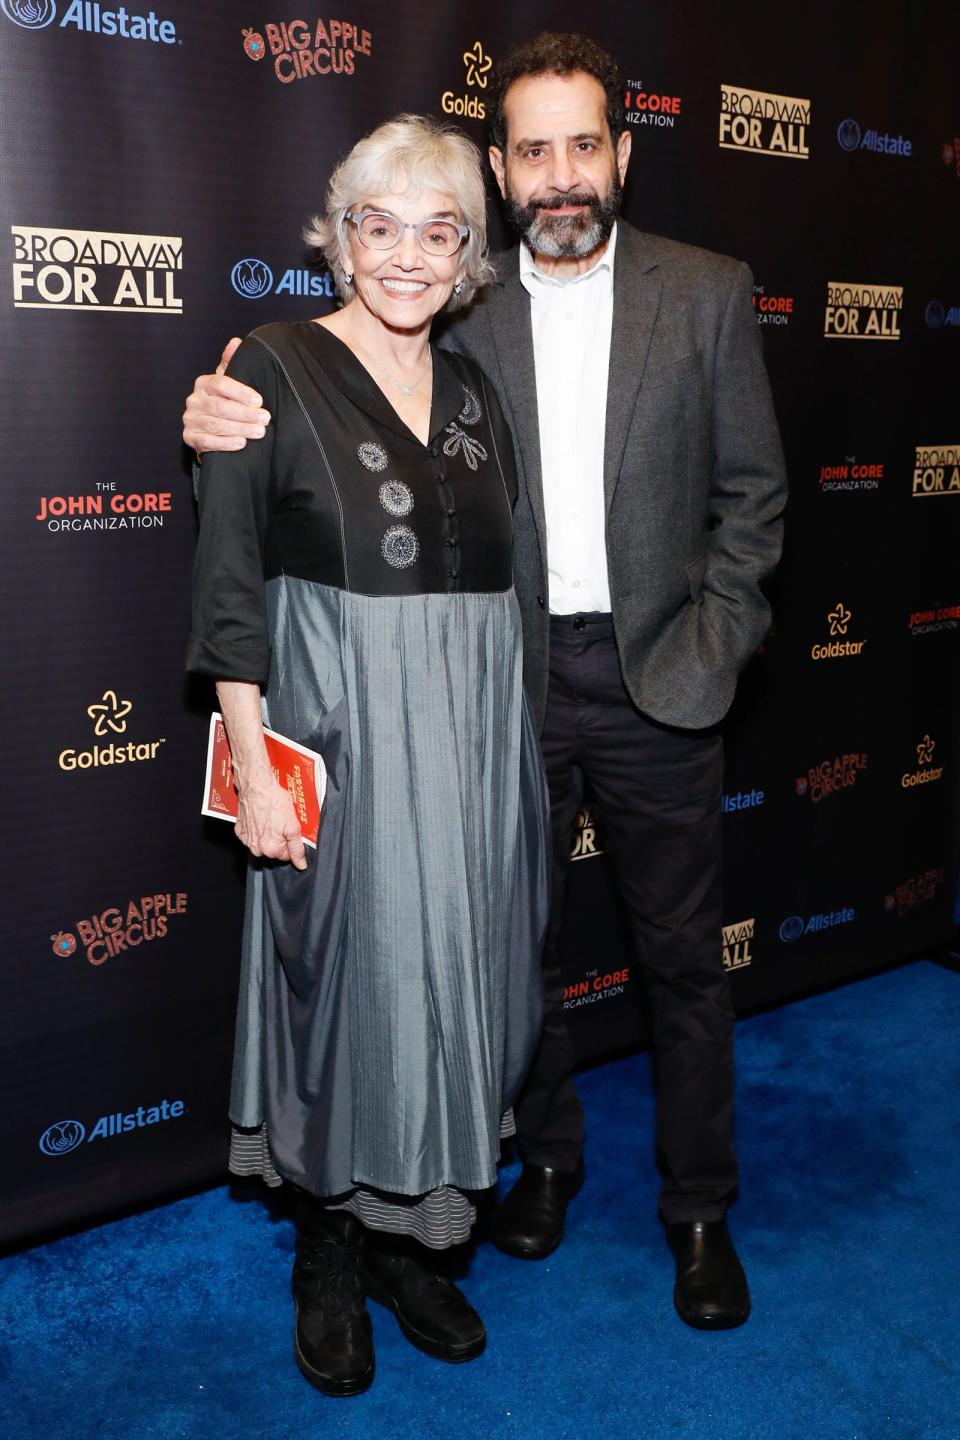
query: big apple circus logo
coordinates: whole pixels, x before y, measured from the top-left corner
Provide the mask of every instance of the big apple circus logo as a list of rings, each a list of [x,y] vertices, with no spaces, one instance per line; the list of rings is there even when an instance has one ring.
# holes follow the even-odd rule
[[[88,918],[75,920],[72,931],[58,931],[50,937],[54,955],[67,959],[77,951],[78,941],[84,948],[84,955],[90,965],[98,967],[121,953],[167,936],[171,918],[187,914],[187,892],[148,895],[132,898],[120,906],[110,906]]]
[[[145,741],[125,741],[119,744],[108,736],[125,736],[129,717],[133,707],[130,699],[120,699],[116,691],[108,688],[99,700],[87,707],[86,714],[93,723],[94,737],[108,739],[105,745],[94,744],[90,749],[65,748],[59,753],[58,764],[61,771],[72,772],[155,760],[166,737]]]
[[[817,804],[829,797],[854,786],[859,776],[868,766],[868,757],[866,753],[852,752],[826,759],[809,768],[806,775],[795,779],[795,792],[800,797],[808,797],[812,803]]]
[[[283,85],[304,79],[334,75],[352,76],[355,72],[358,57],[369,58],[372,53],[372,32],[347,21],[335,19],[308,21],[300,18],[263,24],[262,31],[249,26],[242,30],[243,50],[252,61],[262,61],[268,54],[272,57],[275,76]]]
[[[887,912],[902,916],[910,913],[918,907],[931,903],[936,899],[946,877],[946,870],[942,867],[933,867],[908,878],[897,885],[893,891],[884,898],[884,908]]]
[[[152,9],[145,15],[131,13],[124,5],[111,10],[93,0],[71,0],[57,28],[73,27],[78,31],[106,37],[171,45],[177,44],[176,26],[172,20],[160,20]],[[27,30],[47,29],[57,18],[57,0],[0,0],[0,11],[16,25]]]

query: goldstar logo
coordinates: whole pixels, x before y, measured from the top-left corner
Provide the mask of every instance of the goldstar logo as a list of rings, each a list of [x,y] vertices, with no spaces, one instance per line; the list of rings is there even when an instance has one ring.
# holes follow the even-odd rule
[[[485,52],[480,41],[476,40],[471,48],[463,53],[462,58],[465,72],[464,79],[467,87],[483,90],[487,88],[489,75],[492,65],[492,57]],[[449,88],[443,92],[440,99],[441,107],[445,114],[480,120],[485,119],[487,114],[486,105],[478,95],[463,94],[457,95]]]
[[[323,77],[333,74],[350,76],[354,74],[358,57],[370,57],[372,50],[372,33],[353,23],[339,19],[317,20],[296,19],[263,24],[263,33],[253,27],[244,27],[241,32],[244,52],[254,61],[264,59],[268,50],[274,61],[273,69],[277,79],[285,84],[308,78]]]
[[[927,733],[916,746],[917,768],[914,772],[905,772],[901,777],[900,786],[906,789],[938,781],[942,778],[945,766],[932,764],[937,742]]]
[[[592,858],[605,852],[600,835],[595,808],[588,805],[578,813],[570,855],[571,860],[581,860],[585,858]]]
[[[865,753],[853,752],[824,760],[809,769],[806,775],[795,780],[796,795],[803,797],[808,796],[813,803],[818,803],[824,799],[854,786],[860,773],[867,768],[868,758]]]
[[[78,310],[103,313],[133,313],[141,315],[178,315],[183,313],[183,301],[175,294],[175,276],[182,268],[182,241],[181,237],[75,230],[52,227],[12,225],[13,249],[13,295],[15,308]]]
[[[617,998],[623,995],[630,980],[630,968],[626,968],[606,973],[596,969],[585,972],[584,978],[564,987],[563,1009],[567,1010]]]
[[[903,286],[883,285],[830,281],[828,291],[824,322],[824,337],[831,338],[897,341],[901,338],[900,321],[903,305]]]
[[[755,917],[722,927],[722,957],[725,970],[730,971],[745,968],[752,963],[751,945],[755,930]]]
[[[78,938],[89,964],[98,967],[121,953],[167,936],[171,917],[187,914],[187,892],[175,892],[134,897],[121,906],[111,906],[96,914],[74,922],[75,934],[61,931],[51,937],[54,954],[66,959],[76,951]]]
[[[832,638],[829,644],[814,644],[811,649],[811,659],[821,660],[860,655],[867,640],[850,640],[843,638]],[[835,609],[828,612],[827,617],[830,637],[846,637],[853,613],[839,600]]]
[[[144,742],[129,741],[119,745],[112,741],[104,746],[94,746],[91,750],[64,749],[59,753],[58,765],[64,772],[119,765],[156,759],[159,749],[166,737]],[[132,711],[132,701],[120,700],[115,690],[107,689],[99,700],[89,706],[86,713],[93,722],[95,737],[103,737],[110,733],[121,735],[126,733],[127,717]]]
[[[640,80],[628,79],[626,83],[625,104],[625,118],[627,123],[633,126],[651,126],[661,128],[674,128],[682,108],[682,97],[653,91]]]
[[[811,115],[811,100],[754,90],[721,83],[721,101],[719,127],[719,147],[728,149],[785,158],[809,159],[808,131]]]
[[[925,445],[916,447],[912,489],[914,498],[960,494],[960,443],[953,445]]]
[[[880,463],[867,463],[857,461],[856,457],[845,457],[843,463],[821,465],[819,476],[819,485],[822,493],[878,491],[879,482],[884,476],[884,465]]]
[[[172,492],[120,492],[115,482],[97,482],[92,493],[68,495],[42,495],[39,500],[39,508],[34,518],[52,532],[127,531],[163,528],[167,514],[172,510]]]

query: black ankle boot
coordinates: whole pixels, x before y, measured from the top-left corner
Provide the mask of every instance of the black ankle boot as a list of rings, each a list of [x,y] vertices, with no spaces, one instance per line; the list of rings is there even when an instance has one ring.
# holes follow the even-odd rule
[[[436,1270],[433,1255],[414,1241],[399,1236],[370,1233],[363,1260],[364,1286],[367,1296],[392,1310],[405,1337],[415,1346],[429,1355],[453,1363],[468,1361],[482,1353],[486,1345],[486,1334],[483,1322],[461,1292],[451,1280]]]
[[[297,1220],[298,1234],[292,1281],[296,1310],[294,1345],[297,1366],[308,1381],[326,1394],[338,1396],[356,1395],[369,1388],[375,1374],[371,1324],[365,1306],[361,1273],[364,1233],[361,1223],[348,1212],[327,1209],[308,1196],[298,1206]]]

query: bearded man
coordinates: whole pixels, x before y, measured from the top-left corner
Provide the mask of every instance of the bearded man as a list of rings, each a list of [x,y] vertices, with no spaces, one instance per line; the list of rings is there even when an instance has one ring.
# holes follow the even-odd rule
[[[657,1091],[657,1143],[663,1179],[659,1209],[676,1262],[675,1306],[683,1321],[702,1330],[736,1327],[750,1314],[749,1290],[725,1220],[738,1183],[732,1138],[734,1016],[721,956],[721,721],[733,698],[737,677],[767,632],[771,612],[761,588],[779,558],[786,485],[783,458],[751,302],[753,276],[738,261],[640,232],[618,217],[632,141],[624,120],[624,87],[614,60],[586,36],[546,33],[513,49],[497,67],[492,102],[490,161],[520,246],[496,259],[499,282],[451,322],[444,343],[479,362],[498,389],[518,450],[521,489],[514,514],[514,574],[523,617],[526,691],[541,734],[552,808],[554,890],[544,964],[546,1015],[542,1040],[515,1114],[523,1172],[494,1219],[494,1242],[506,1253],[534,1260],[550,1254],[563,1238],[565,1211],[583,1181],[583,1111],[573,1083],[574,1056],[562,1006],[559,940],[572,834],[586,782],[598,802],[649,1005]],[[220,374],[199,379],[185,411],[185,440],[198,451],[239,447],[270,422],[253,393]]]

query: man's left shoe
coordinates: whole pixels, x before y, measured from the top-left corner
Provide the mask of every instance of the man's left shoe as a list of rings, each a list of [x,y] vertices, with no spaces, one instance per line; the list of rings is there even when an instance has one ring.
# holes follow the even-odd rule
[[[393,1312],[405,1337],[424,1353],[451,1363],[461,1363],[478,1357],[486,1347],[486,1332],[481,1318],[450,1279],[440,1274],[417,1253],[421,1248],[414,1242],[396,1236],[384,1237],[377,1236],[365,1250],[363,1284],[366,1295]]]
[[[675,1308],[683,1321],[694,1328],[708,1330],[735,1328],[746,1321],[750,1313],[751,1304],[746,1276],[729,1234],[726,1220],[666,1223],[667,1239],[676,1260]]]

